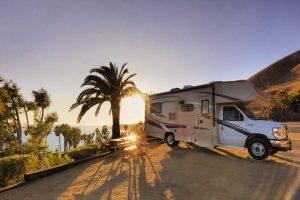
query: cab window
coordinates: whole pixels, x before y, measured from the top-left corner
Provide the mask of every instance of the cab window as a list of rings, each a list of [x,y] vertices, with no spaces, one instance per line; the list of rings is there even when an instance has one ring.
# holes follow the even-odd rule
[[[243,116],[235,107],[231,106],[224,106],[223,111],[223,120],[228,121],[243,121]]]

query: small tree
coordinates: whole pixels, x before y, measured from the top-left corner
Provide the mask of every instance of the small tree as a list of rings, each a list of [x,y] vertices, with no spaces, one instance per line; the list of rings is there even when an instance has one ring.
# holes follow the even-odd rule
[[[289,95],[289,101],[290,109],[295,112],[300,112],[300,90],[297,91]]]
[[[38,114],[35,112],[34,120],[35,118],[35,124],[31,126],[25,131],[26,135],[28,135],[28,142],[30,149],[31,147],[32,152],[37,152],[46,149],[47,147],[46,137],[50,134],[53,128],[54,124],[54,123],[58,121],[58,115],[55,113],[51,113],[47,115],[46,114],[45,121],[42,123],[39,122]]]
[[[107,140],[109,136],[109,132],[108,125],[107,127],[106,125],[102,127],[102,131],[100,131],[97,127],[95,130],[96,138],[96,142],[97,144],[101,144],[106,140]]]
[[[281,90],[276,92],[275,93],[271,98],[269,109],[269,117],[274,120],[277,121],[286,121],[288,117],[289,99],[288,92],[285,90]]]
[[[33,95],[35,99],[35,102],[36,106],[40,108],[41,110],[40,118],[40,122],[43,122],[44,114],[44,110],[49,107],[51,103],[50,96],[48,92],[48,91],[43,88],[39,89],[41,90],[36,91],[32,91]]]
[[[70,133],[70,146],[74,148],[76,148],[78,145],[81,139],[81,131],[80,129],[76,127],[72,127]]]
[[[54,132],[57,137],[59,137],[59,152],[61,152],[61,136],[62,132],[61,131],[61,127],[57,125],[56,127],[55,125]]]

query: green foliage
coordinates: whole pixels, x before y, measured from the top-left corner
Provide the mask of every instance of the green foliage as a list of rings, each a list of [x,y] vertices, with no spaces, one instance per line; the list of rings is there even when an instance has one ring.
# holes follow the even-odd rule
[[[7,82],[9,83],[4,83],[3,88],[2,86],[0,90],[5,91],[5,95],[3,92],[0,98],[1,105],[4,106],[1,111],[0,122],[0,124],[6,124],[4,130],[0,130],[1,133],[3,131],[6,132],[6,136],[9,135],[13,135],[11,134],[17,133],[17,140],[21,145],[21,136],[22,130],[20,116],[22,105],[24,101],[22,94],[20,93],[20,89],[16,84],[12,82]],[[10,133],[7,132],[10,131]]]
[[[56,136],[63,135],[64,139],[64,151],[68,150],[67,149],[68,144],[70,144],[71,138],[70,136],[71,132],[72,129],[70,125],[66,124],[62,124],[60,125],[59,125],[54,128],[54,133],[55,131]]]
[[[295,112],[296,112],[300,113],[300,91],[296,91],[296,92],[290,94],[289,96],[289,100],[290,108]]]
[[[44,155],[31,155],[26,164],[26,172],[28,173],[46,169],[56,166],[68,163],[74,161],[67,155],[63,155],[60,153],[48,153]]]
[[[300,113],[299,115],[300,109],[300,91],[297,91],[293,93],[287,93],[289,92],[285,90],[281,90],[274,93],[271,98],[270,105],[267,111],[267,114],[270,119],[277,121],[289,121],[300,120]]]
[[[48,91],[43,88],[39,89],[41,90],[36,91],[32,91],[32,93],[34,97],[36,106],[40,108],[41,108],[40,119],[41,124],[43,121],[44,113],[44,109],[48,108],[50,106],[51,102],[50,96],[48,92]]]
[[[58,154],[48,153],[42,156],[41,156],[25,154],[21,155],[15,155],[2,158],[0,158],[0,187],[2,187],[22,181],[25,173],[28,173],[36,171],[45,169],[59,165],[71,162],[74,161],[67,155],[63,155],[59,153]]]
[[[0,187],[2,187],[19,182],[23,180],[23,176],[26,171],[26,164],[28,160],[30,157],[30,155],[13,155],[15,156],[10,156],[2,158],[0,158]]]
[[[76,148],[78,145],[81,139],[81,131],[80,129],[76,127],[72,127],[71,130],[70,134],[69,135],[70,146],[73,146],[71,147]]]
[[[85,141],[84,142],[84,145],[89,145],[93,143],[94,142],[93,138],[93,134],[85,134],[85,133],[81,135],[81,140]]]
[[[100,131],[97,127],[95,130],[96,138],[96,143],[101,145],[102,144],[108,139],[109,135],[109,129],[107,125],[104,125],[102,128],[101,133]]]
[[[76,148],[66,152],[64,154],[69,156],[71,158],[75,160],[77,160],[90,157],[95,155],[101,151],[101,150],[98,145],[94,145],[96,144],[92,145],[89,145]]]
[[[47,148],[47,142],[46,138],[51,132],[53,128],[54,124],[58,119],[58,117],[56,113],[51,113],[47,115],[44,122],[39,122],[39,119],[38,121],[35,114],[35,125],[29,127],[25,132],[28,137],[28,144],[29,146],[32,150],[32,152],[38,152]]]

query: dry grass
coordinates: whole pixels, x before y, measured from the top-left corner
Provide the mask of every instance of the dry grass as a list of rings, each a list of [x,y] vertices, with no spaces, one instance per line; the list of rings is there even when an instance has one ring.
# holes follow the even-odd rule
[[[265,90],[268,92],[275,91],[281,89],[286,89],[290,91],[294,91],[300,89],[300,50],[299,50],[275,62],[254,75],[248,79],[251,82],[257,87]]]

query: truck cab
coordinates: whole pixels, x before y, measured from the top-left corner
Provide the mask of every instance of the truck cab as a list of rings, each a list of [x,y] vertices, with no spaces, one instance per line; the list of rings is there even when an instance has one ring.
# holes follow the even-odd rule
[[[274,154],[278,151],[286,151],[291,149],[291,142],[288,138],[287,126],[283,124],[277,122],[266,120],[262,120],[257,118],[242,104],[226,104],[219,107],[219,113],[218,120],[219,142],[221,146],[233,147],[234,148],[239,148],[243,147],[248,149],[249,154],[256,159],[264,159],[270,155]]]

